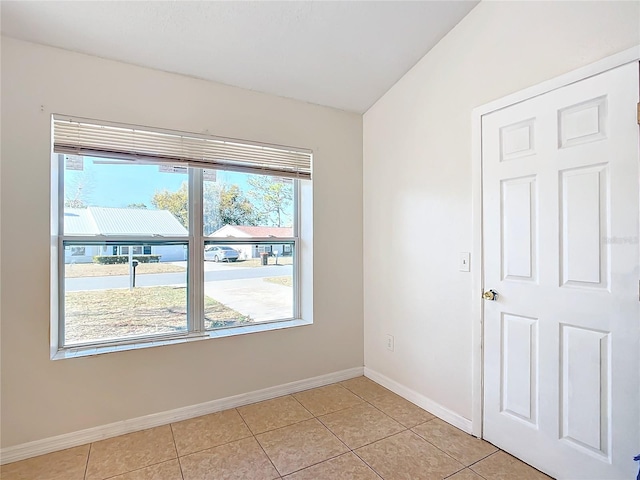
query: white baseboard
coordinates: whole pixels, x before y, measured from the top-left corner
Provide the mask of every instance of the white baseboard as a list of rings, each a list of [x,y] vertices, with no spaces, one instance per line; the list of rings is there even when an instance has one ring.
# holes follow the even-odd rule
[[[444,407],[436,402],[373,370],[366,367],[364,369],[364,375],[374,381],[431,413],[446,422],[472,435],[472,421]]]
[[[349,369],[237,395],[163,412],[157,413],[78,431],[0,449],[0,464],[5,464],[117,436],[192,418],[273,398],[309,389],[334,383],[363,375],[363,366]]]

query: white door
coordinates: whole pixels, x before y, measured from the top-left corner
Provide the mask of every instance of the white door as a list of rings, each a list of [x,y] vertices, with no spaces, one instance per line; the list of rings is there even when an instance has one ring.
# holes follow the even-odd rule
[[[638,66],[636,62],[482,116],[484,288],[498,291],[497,301],[484,300],[484,438],[558,479],[634,479],[639,465],[632,458],[640,452],[640,377],[639,226],[639,158],[636,110],[639,89]]]

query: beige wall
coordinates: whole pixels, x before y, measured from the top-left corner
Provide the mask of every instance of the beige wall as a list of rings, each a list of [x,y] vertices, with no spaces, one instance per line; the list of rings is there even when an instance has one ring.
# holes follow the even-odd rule
[[[111,61],[2,38],[2,92],[1,277],[2,447],[6,447],[69,432],[181,407],[363,365],[362,249],[362,117],[344,112]],[[49,238],[50,113],[57,113],[192,132],[207,132],[218,135],[307,148],[314,150],[314,322],[312,326],[69,360],[49,360]]]
[[[471,145],[471,109],[633,46],[640,44],[640,2],[482,2],[364,115],[364,257],[365,365],[470,420],[472,411],[472,340],[471,274],[458,272],[458,253],[472,250]],[[395,352],[385,350],[385,334],[395,335]],[[472,268],[478,268],[478,258],[471,258]]]

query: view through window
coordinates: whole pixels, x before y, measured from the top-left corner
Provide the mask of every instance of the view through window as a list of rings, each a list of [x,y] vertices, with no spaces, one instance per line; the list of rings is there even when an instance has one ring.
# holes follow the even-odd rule
[[[61,301],[62,345],[67,347],[162,336],[194,334],[208,330],[296,318],[297,295],[296,268],[298,193],[297,180],[270,175],[139,162],[102,157],[58,155],[58,174],[61,178],[60,201],[62,207],[60,264],[63,268]]]

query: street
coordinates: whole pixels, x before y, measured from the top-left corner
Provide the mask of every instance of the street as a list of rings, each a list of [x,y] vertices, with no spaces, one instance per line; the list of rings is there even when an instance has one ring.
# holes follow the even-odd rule
[[[246,267],[235,267],[205,263],[205,283],[220,281],[238,280],[292,275],[292,265],[273,265],[250,268]],[[95,290],[125,288],[129,288],[129,275],[119,275],[117,276],[89,277],[66,278],[65,283],[65,290],[68,292],[88,290]],[[182,273],[171,273],[136,275],[136,286],[143,287],[170,285],[186,285],[186,271]]]

